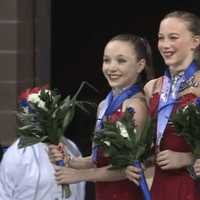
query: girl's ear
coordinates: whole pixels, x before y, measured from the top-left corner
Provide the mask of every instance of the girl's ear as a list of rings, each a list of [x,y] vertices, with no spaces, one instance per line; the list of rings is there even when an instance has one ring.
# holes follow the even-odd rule
[[[200,46],[200,36],[199,35],[195,35],[194,37],[193,35],[193,48],[192,49],[194,50]]]
[[[138,62],[137,73],[140,74],[144,69],[146,64],[146,60],[144,59],[140,59]]]

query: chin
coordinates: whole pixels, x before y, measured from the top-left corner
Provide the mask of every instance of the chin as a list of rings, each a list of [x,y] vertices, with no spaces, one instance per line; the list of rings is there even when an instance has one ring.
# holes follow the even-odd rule
[[[168,66],[175,66],[176,65],[174,61],[170,60],[164,60],[165,64]]]
[[[169,58],[163,57],[163,59],[166,65],[171,66],[176,66],[178,62],[179,58],[178,60],[177,56],[173,55],[173,56]]]
[[[109,84],[111,88],[116,89],[114,88],[119,88],[121,87],[117,84],[111,83]]]
[[[108,82],[111,88],[112,87],[118,87],[119,83],[116,81],[114,81],[108,80]]]

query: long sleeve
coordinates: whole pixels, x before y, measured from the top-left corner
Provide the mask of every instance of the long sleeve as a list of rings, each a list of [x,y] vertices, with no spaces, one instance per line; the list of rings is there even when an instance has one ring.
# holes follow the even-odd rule
[[[0,199],[7,200],[22,200],[27,199],[31,200],[34,199],[36,186],[38,175],[37,166],[34,164],[32,154],[32,150],[30,147],[26,149],[18,149],[17,145],[18,141],[17,141],[8,149],[4,155],[1,163],[0,172]],[[29,177],[33,176],[35,178],[34,179]]]
[[[4,160],[1,162],[0,169],[0,199],[6,200],[10,200],[12,199],[12,195],[14,192],[14,190],[15,186],[14,181],[10,175],[9,173],[8,175],[8,171],[5,165],[6,162]]]
[[[57,185],[55,178],[53,165],[50,163],[47,152],[48,149],[46,145],[42,143],[40,143],[21,149],[17,147],[18,141],[17,141],[12,145],[10,146],[4,155],[0,167],[0,200],[61,200],[61,196],[58,188],[61,187]],[[70,187],[72,192],[72,196],[65,200],[84,200],[85,191],[85,187],[84,183],[80,183],[76,184],[71,184]]]

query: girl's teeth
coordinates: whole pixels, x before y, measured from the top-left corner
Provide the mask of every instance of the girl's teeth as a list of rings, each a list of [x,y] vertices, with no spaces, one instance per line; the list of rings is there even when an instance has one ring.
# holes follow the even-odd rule
[[[165,52],[164,55],[167,56],[172,56],[174,54],[171,52]]]

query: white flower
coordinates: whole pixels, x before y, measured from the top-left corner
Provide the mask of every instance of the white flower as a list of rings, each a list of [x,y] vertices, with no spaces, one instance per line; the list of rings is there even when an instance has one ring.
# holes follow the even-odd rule
[[[41,100],[39,96],[40,96],[40,92],[38,93],[34,93],[29,95],[27,99],[27,101],[38,105],[38,107],[43,108],[41,109],[47,110],[47,108],[45,106],[45,102],[42,100]],[[48,89],[47,92],[49,92]],[[46,90],[45,91],[46,93]]]
[[[110,146],[111,145],[110,141],[104,141],[104,143],[108,146]]]
[[[184,112],[188,109],[188,105],[187,105],[181,110]]]
[[[50,96],[51,95],[51,91],[46,89],[44,90],[46,94],[47,92]],[[41,92],[42,91],[39,91],[39,95]]]
[[[119,121],[116,122],[116,127],[120,129],[120,135],[125,138],[129,138],[129,135],[127,131],[125,126]]]
[[[41,109],[47,110],[46,105],[45,107],[45,102],[41,100],[38,102],[38,107],[43,108]]]
[[[32,93],[34,94],[30,94],[27,99],[28,102],[35,103],[37,103],[42,100],[39,98],[39,93]]]

